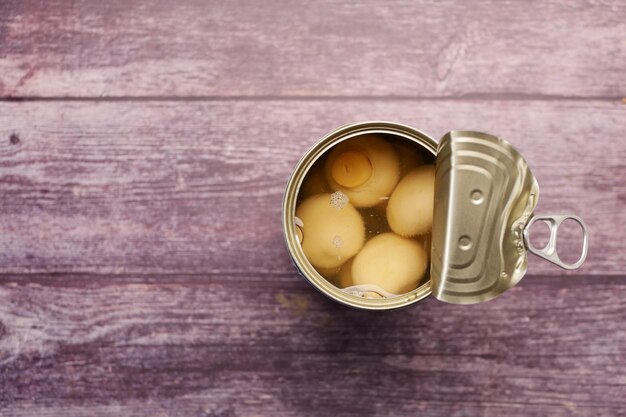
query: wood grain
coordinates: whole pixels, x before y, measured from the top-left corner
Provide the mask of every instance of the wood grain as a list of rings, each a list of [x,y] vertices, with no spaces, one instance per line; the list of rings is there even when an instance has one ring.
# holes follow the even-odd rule
[[[480,1],[241,1],[36,1],[0,0],[0,417],[63,416],[193,417],[400,416],[626,416],[626,271],[624,227],[626,223],[626,102],[626,3],[620,0]],[[524,154],[542,188],[537,212],[568,211],[582,215],[591,230],[590,254],[583,269],[570,275],[534,257],[525,280],[493,301],[471,306],[452,306],[429,298],[410,308],[385,314],[350,310],[322,297],[294,272],[283,242],[280,214],[283,189],[297,161],[310,146],[331,129],[349,122],[379,119],[403,122],[438,137],[450,129],[484,130],[509,140]],[[566,240],[558,249],[566,252],[576,245]]]
[[[126,0],[73,2],[4,0],[0,6],[0,96],[79,96],[83,97],[146,96],[371,96],[451,97],[460,95],[501,96],[605,97],[618,98],[626,95],[626,48],[626,5],[622,0],[502,2],[496,0],[455,2],[407,1],[271,1],[154,1]]]
[[[33,102],[0,104],[0,204],[1,213],[0,271],[17,273],[48,272],[142,273],[291,273],[293,269],[282,240],[281,199],[286,182],[301,155],[328,130],[352,121],[383,119],[399,121],[441,135],[448,129],[482,129],[509,139],[523,152],[539,181],[541,189],[538,211],[574,211],[586,220],[592,233],[590,254],[582,272],[590,275],[621,274],[625,271],[623,226],[626,222],[623,206],[626,199],[626,146],[621,139],[626,123],[626,106],[619,103],[564,101],[374,101],[300,101],[127,102]],[[538,259],[532,259],[530,274],[562,274],[561,270]],[[566,242],[559,248],[566,252],[575,242]]]
[[[413,307],[390,313],[370,313],[351,310],[326,300],[295,274],[279,277],[212,275],[178,276],[119,276],[107,281],[87,276],[58,274],[51,276],[2,276],[0,287],[0,414],[9,416],[104,415],[147,416],[161,415],[202,416],[353,416],[373,413],[393,416],[426,415],[541,416],[620,416],[626,410],[624,373],[626,369],[626,278],[532,277],[495,300],[472,306],[448,305],[429,298]]]

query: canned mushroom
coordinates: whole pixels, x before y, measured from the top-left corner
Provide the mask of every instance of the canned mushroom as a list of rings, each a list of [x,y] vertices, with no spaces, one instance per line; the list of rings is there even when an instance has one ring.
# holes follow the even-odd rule
[[[368,122],[341,127],[322,139],[300,161],[288,183],[283,200],[283,224],[288,250],[298,271],[321,292],[340,303],[363,309],[384,310],[407,306],[433,293],[439,300],[462,304],[474,303],[493,298],[517,283],[527,270],[526,249],[565,268],[577,268],[583,263],[587,252],[587,230],[580,217],[564,215],[531,217],[538,198],[538,185],[522,157],[505,141],[484,133],[455,131],[447,133],[439,143],[422,132],[407,126],[386,122]],[[583,249],[580,259],[574,264],[563,263],[557,256],[555,242],[559,224],[566,218],[575,219],[583,229]],[[536,220],[544,220],[552,231],[547,248],[537,249],[528,242],[528,230]]]

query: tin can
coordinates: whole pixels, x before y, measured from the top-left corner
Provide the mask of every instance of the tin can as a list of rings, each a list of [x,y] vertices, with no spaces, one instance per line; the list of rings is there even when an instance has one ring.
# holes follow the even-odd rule
[[[576,269],[585,261],[588,248],[588,231],[582,219],[574,215],[533,215],[539,193],[538,183],[521,155],[506,141],[485,133],[466,131],[450,131],[438,142],[421,131],[402,124],[387,122],[365,122],[340,127],[324,137],[308,151],[298,163],[288,183],[284,194],[282,216],[284,232],[288,251],[298,272],[318,290],[333,300],[352,307],[369,310],[389,310],[407,306],[417,302],[432,294],[439,300],[457,304],[470,304],[492,299],[517,283],[525,274],[527,267],[527,250],[566,269]],[[434,204],[430,250],[430,266],[426,279],[410,292],[390,297],[368,298],[349,293],[331,283],[309,262],[300,244],[302,236],[295,213],[302,184],[312,167],[334,147],[347,140],[355,140],[364,135],[381,135],[391,140],[409,142],[435,161]],[[556,250],[556,240],[559,225],[568,218],[578,222],[583,231],[582,253],[578,261],[572,264],[562,262]],[[550,240],[544,248],[536,248],[530,243],[529,230],[536,221],[544,221],[550,227]]]

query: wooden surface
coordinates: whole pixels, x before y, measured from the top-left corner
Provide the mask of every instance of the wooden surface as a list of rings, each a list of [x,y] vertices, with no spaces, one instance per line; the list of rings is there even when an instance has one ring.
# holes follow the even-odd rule
[[[350,120],[392,119],[416,126],[430,126],[436,138],[446,132],[446,126],[489,126],[490,131],[512,139],[530,163],[541,187],[538,212],[571,211],[586,219],[592,231],[591,254],[581,272],[592,275],[615,274],[625,271],[626,259],[618,254],[624,249],[623,226],[626,222],[626,210],[622,210],[626,196],[626,147],[622,140],[609,140],[599,147],[592,137],[619,137],[623,132],[626,106],[619,103],[564,101],[524,102],[525,110],[521,115],[519,102],[497,101],[386,101],[382,103],[357,100],[341,101],[238,101],[180,102],[44,102],[0,103],[0,136],[6,137],[0,147],[5,234],[0,252],[0,271],[13,273],[36,272],[157,273],[291,273],[294,267],[286,254],[281,224],[281,200],[286,181],[299,158],[331,126],[338,126]],[[531,273],[560,275],[563,271],[538,260],[531,265]],[[579,241],[566,241],[559,248],[564,252]],[[13,144],[8,139],[15,131],[20,143]]]
[[[626,286],[622,278],[584,277],[531,277],[496,300],[474,306],[454,306],[427,299],[415,308],[381,314],[352,311],[326,300],[294,276],[225,275],[175,276],[125,276],[96,280],[89,276],[59,274],[55,276],[6,277],[0,290],[0,315],[4,324],[2,376],[2,397],[7,415],[177,415],[405,415],[562,415],[566,416],[619,415],[626,409],[623,366],[626,360],[623,315],[626,308]]]
[[[0,416],[415,416],[626,416],[626,163],[626,4],[622,1],[478,2],[330,2],[0,1]],[[538,212],[572,211],[584,217],[591,231],[590,255],[582,270],[568,273],[532,257],[528,275],[519,285],[493,301],[473,306],[454,306],[428,299],[409,309],[383,314],[353,311],[326,300],[295,274],[284,246],[280,221],[281,193],[296,162],[317,139],[340,124],[377,119],[403,122],[438,137],[450,129],[481,129],[508,139],[524,154],[541,186]],[[575,245],[563,242],[564,252]]]
[[[626,59],[624,43],[626,4],[622,1],[519,1],[500,6],[497,1],[434,2],[396,1],[271,1],[157,1],[145,2],[121,0],[80,2],[3,0],[3,12],[0,17],[4,39],[0,47],[2,82],[0,92],[10,96],[269,96],[420,96],[453,97],[465,94],[576,97],[617,97],[624,92],[623,64]]]

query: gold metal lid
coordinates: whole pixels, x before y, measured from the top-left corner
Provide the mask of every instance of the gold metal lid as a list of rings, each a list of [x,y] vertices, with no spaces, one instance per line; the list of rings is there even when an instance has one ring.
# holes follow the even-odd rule
[[[583,263],[587,253],[588,231],[578,216],[562,215],[531,217],[538,200],[539,188],[536,180],[522,156],[506,141],[485,133],[466,131],[450,131],[439,142],[436,166],[435,197],[431,257],[431,285],[433,295],[439,300],[457,304],[473,304],[493,298],[518,283],[527,270],[527,247],[534,253],[567,269],[575,269]],[[583,230],[583,251],[579,260],[573,264],[566,264],[559,259],[556,250],[556,238],[558,227],[565,218],[572,218],[580,224]],[[538,249],[528,243],[528,230],[535,220],[544,220],[551,229],[550,243],[544,249]]]

